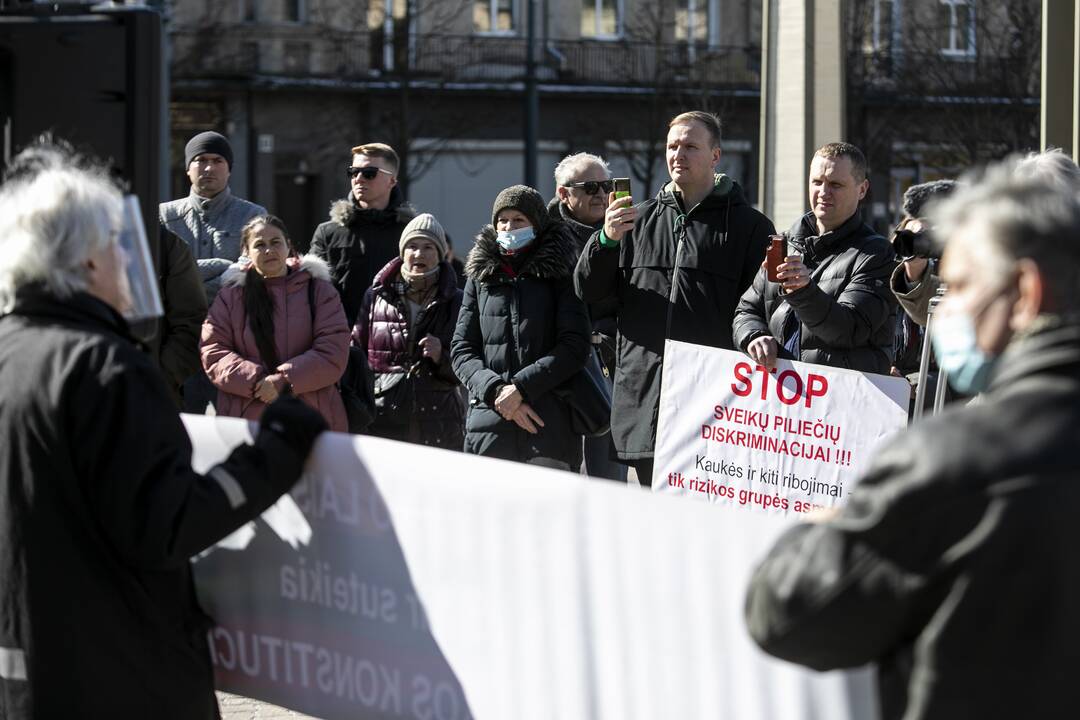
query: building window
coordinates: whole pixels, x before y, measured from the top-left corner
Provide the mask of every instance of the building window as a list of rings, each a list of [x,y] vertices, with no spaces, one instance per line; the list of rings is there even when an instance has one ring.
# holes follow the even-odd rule
[[[589,38],[616,38],[621,36],[623,27],[622,0],[583,0],[582,15],[581,36]]]
[[[303,23],[307,21],[307,5],[306,0],[284,0],[284,19],[286,22],[299,23]]]
[[[241,0],[241,18],[243,22],[253,22],[257,21],[257,0]]]
[[[893,0],[874,0],[873,7],[872,42],[872,48],[875,52],[886,53],[892,52],[894,31],[894,12],[895,4]]]
[[[714,47],[720,44],[720,31],[719,0],[681,0],[675,12],[675,40],[693,45],[706,45]]]
[[[310,62],[310,45],[305,42],[286,42],[284,46],[284,56],[283,58],[285,71],[289,73],[299,73],[303,74],[309,72]]]
[[[974,57],[976,53],[975,34],[975,5],[974,0],[940,0],[940,19],[939,26],[941,33],[941,39],[940,48],[943,55],[954,57]]]
[[[241,43],[240,50],[240,58],[243,72],[256,73],[260,71],[260,50],[258,42],[252,41],[246,41]]]
[[[515,12],[514,0],[475,0],[473,5],[474,31],[480,33],[511,34],[516,31],[517,20]]]

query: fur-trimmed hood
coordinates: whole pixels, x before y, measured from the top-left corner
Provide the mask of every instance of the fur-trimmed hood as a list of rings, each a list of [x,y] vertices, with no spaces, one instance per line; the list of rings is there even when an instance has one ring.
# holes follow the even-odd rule
[[[535,238],[533,246],[525,251],[518,274],[547,279],[565,279],[572,275],[576,259],[574,234],[562,220],[551,220],[545,229]],[[476,238],[474,247],[470,250],[465,266],[465,273],[477,282],[487,282],[504,273],[502,266],[507,259],[501,252],[496,239],[497,235],[495,228],[489,224],[484,227]]]
[[[397,223],[406,224],[419,213],[411,204],[404,200],[399,189],[395,186],[391,191],[390,202],[385,210],[366,210],[360,208],[355,204],[351,190],[346,198],[332,202],[329,211],[330,220],[345,228],[362,218],[372,223],[381,224]]]
[[[315,255],[309,254],[298,257],[289,257],[286,261],[289,276],[295,275],[299,272],[306,272],[311,278],[316,279],[330,281],[329,267],[325,261]],[[251,267],[251,261],[243,256],[238,262],[232,264],[225,272],[222,277],[222,287],[232,286],[243,287],[246,283],[248,271]]]

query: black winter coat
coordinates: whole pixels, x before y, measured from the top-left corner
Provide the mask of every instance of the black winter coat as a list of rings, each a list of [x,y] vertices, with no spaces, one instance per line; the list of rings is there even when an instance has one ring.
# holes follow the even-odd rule
[[[187,245],[180,237],[161,227],[160,235],[158,280],[165,313],[150,349],[163,373],[176,407],[180,407],[179,388],[187,378],[201,371],[199,352],[199,339],[202,325],[208,310],[205,290],[195,261]]]
[[[300,477],[303,459],[272,434],[260,433],[255,445],[242,445],[204,477],[191,470],[191,443],[158,371],[132,341],[122,318],[102,302],[82,292],[61,301],[43,291],[20,290],[13,312],[0,319],[0,564],[0,715],[5,720],[33,718],[212,718],[217,712],[206,634],[211,622],[196,603],[188,559],[260,514]]]
[[[807,286],[781,296],[780,284],[767,281],[764,269],[760,269],[752,286],[742,297],[734,321],[734,334],[737,347],[743,351],[755,337],[771,335],[782,345],[784,341],[783,333],[788,315],[794,310],[801,324],[800,361],[881,374],[889,374],[894,354],[896,300],[889,288],[889,278],[895,266],[895,255],[888,241],[865,224],[857,213],[835,230],[818,237],[814,214],[808,213],[793,226],[788,235],[790,251],[803,255],[803,261],[811,273],[811,281]]]
[[[581,465],[582,437],[571,432],[568,407],[552,391],[583,369],[589,350],[589,322],[584,304],[575,296],[571,279],[573,264],[573,237],[562,222],[551,221],[521,261],[515,276],[506,271],[493,226],[484,227],[468,257],[465,294],[452,345],[452,360],[455,372],[469,390],[470,406],[466,421],[465,450],[476,454],[520,461],[541,457],[565,461],[572,469]],[[512,382],[546,425],[535,436],[499,416],[493,405],[499,387]]]
[[[1077,481],[1076,450],[1080,436],[1080,326],[1068,325],[1043,330],[1013,344],[1002,357],[981,403],[950,409],[907,430],[883,447],[836,520],[825,524],[798,524],[777,541],[751,581],[745,608],[751,635],[768,653],[821,671],[877,663],[883,720],[922,720],[952,718],[1076,718],[1074,681],[1080,673],[1080,567],[1075,554],[1080,542],[1080,485]]]
[[[366,291],[372,284],[377,273],[390,261],[399,255],[399,242],[401,233],[407,224],[416,214],[415,209],[404,201],[396,185],[392,190],[389,204],[385,210],[367,210],[357,207],[350,192],[349,197],[334,202],[330,209],[330,219],[316,227],[309,251],[327,262],[330,268],[331,280],[340,294],[349,326],[354,325]]]
[[[405,375],[398,391],[404,399],[403,410],[396,413],[401,423],[379,411],[366,433],[397,440],[456,450],[462,447],[465,410],[460,383],[450,362],[451,344],[464,294],[457,287],[456,276],[448,261],[441,261],[437,287],[431,299],[412,322],[405,297],[407,287],[400,274],[403,260],[397,258],[386,265],[367,292],[353,334],[353,343],[367,353],[369,365],[376,375],[397,374]],[[429,334],[438,338],[443,346],[439,363],[423,357],[417,343]]]
[[[617,335],[617,319],[618,303],[614,297],[589,305],[588,309],[593,333],[600,336],[601,343],[594,343],[600,351],[602,361],[613,377],[615,365],[615,339]],[[603,223],[593,226],[579,222],[572,216],[565,205],[556,196],[548,205],[549,216],[553,218],[561,218],[575,236],[575,264],[591,236],[602,227]]]
[[[738,184],[718,174],[714,191],[696,206],[684,213],[680,198],[667,186],[655,198],[639,205],[634,227],[616,247],[600,247],[598,232],[591,237],[577,264],[575,279],[578,295],[591,304],[614,297],[618,314],[617,363],[613,389],[612,436],[619,459],[628,460],[652,458],[655,441],[665,339],[670,339],[734,350],[731,331],[735,307],[760,266],[774,228],[769,219],[748,204]]]

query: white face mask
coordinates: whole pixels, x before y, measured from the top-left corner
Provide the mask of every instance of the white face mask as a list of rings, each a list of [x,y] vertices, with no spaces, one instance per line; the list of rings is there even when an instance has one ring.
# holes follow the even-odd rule
[[[513,231],[499,231],[496,238],[503,255],[512,255],[522,250],[531,244],[535,236],[532,226],[526,226]]]

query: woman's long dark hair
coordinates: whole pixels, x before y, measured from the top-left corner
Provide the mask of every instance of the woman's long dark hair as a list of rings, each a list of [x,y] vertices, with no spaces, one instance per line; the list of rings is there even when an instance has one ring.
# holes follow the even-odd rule
[[[255,339],[256,345],[263,364],[269,373],[275,372],[280,362],[276,349],[274,338],[274,305],[263,278],[252,263],[246,270],[246,279],[243,291],[243,300],[246,317]],[[285,238],[291,255],[292,245],[287,228],[280,218],[269,214],[255,217],[244,226],[241,232],[242,246],[246,255],[249,249],[249,245],[259,227],[267,225],[277,228]]]

